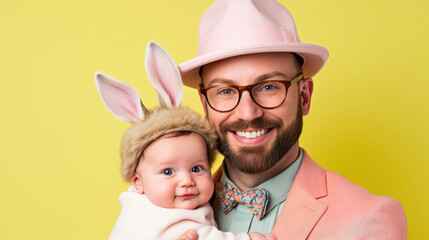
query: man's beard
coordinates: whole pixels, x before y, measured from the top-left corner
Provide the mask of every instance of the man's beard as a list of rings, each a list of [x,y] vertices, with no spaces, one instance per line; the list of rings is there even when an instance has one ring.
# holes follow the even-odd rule
[[[279,119],[272,120],[261,117],[248,122],[241,120],[231,123],[222,123],[220,126],[220,136],[218,142],[218,149],[220,153],[224,155],[226,161],[234,168],[244,173],[253,174],[262,173],[271,168],[282,159],[282,158],[299,139],[302,129],[303,121],[301,104],[299,102],[296,117],[290,125],[283,130],[283,121]],[[273,145],[265,152],[265,146],[247,147],[241,147],[235,151],[232,148],[229,144],[227,138],[228,129],[234,130],[234,131],[247,129],[249,128],[257,129],[276,128],[278,131],[278,135]]]

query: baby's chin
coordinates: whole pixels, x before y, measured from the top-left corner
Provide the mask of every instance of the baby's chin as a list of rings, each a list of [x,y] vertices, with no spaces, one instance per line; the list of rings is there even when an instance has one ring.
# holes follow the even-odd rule
[[[195,209],[199,207],[204,204],[178,204],[164,205],[160,205],[154,204],[157,205],[159,207],[173,209],[182,209],[191,210]]]
[[[176,205],[172,208],[182,209],[185,209],[190,210],[195,209],[199,207],[205,203],[206,202],[202,203],[200,201],[197,201],[193,202],[182,202],[178,204],[174,204]]]
[[[198,194],[197,196],[190,198],[177,197],[172,201],[167,202],[163,201],[163,202],[150,201],[154,204],[159,207],[165,208],[176,209],[183,209],[192,210],[197,208],[203,205],[209,201],[209,199],[208,198],[205,202],[204,200],[206,199],[201,199],[201,195]]]
[[[174,208],[181,209],[192,210],[197,208],[200,206],[198,205],[199,206],[192,205],[188,206],[188,205],[184,206],[179,206]]]

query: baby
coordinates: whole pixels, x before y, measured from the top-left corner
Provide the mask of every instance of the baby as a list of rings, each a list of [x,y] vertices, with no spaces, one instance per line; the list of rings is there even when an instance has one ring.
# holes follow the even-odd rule
[[[147,110],[140,100],[140,96],[134,88],[98,71],[95,76],[97,88],[105,104],[112,113],[120,119],[129,122],[134,125],[125,133],[122,143],[121,154],[122,161],[121,172],[125,180],[131,182],[132,186],[125,192],[120,195],[122,209],[111,234],[109,239],[160,239],[173,240],[189,229],[196,229],[200,239],[216,240],[221,239],[262,239],[276,239],[272,234],[246,233],[235,234],[218,230],[215,223],[212,210],[208,202],[213,194],[214,186],[210,170],[210,165],[214,158],[216,143],[216,133],[209,123],[191,110],[180,106],[183,95],[183,87],[179,72],[173,60],[161,47],[154,42],[150,42],[147,47],[146,60],[146,68],[149,79],[157,91],[159,97],[160,107],[152,111]]]

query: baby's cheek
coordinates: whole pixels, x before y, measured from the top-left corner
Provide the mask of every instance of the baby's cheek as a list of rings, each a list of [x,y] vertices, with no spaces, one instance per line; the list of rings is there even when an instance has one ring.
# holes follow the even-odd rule
[[[213,193],[214,189],[214,185],[211,175],[204,179],[204,186],[202,186],[203,188],[204,193],[206,196],[208,202]]]
[[[161,184],[157,184],[157,187],[152,188],[152,190],[150,200],[156,205],[161,207],[170,208],[174,197],[174,192],[170,192],[172,191],[167,185]]]

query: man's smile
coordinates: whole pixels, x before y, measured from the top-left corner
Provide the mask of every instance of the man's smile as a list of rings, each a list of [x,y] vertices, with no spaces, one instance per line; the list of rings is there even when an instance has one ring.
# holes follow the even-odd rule
[[[265,134],[270,130],[268,129],[261,129],[261,130],[243,131],[235,131],[235,135],[249,139],[253,139],[261,136]]]
[[[228,131],[230,136],[234,141],[235,142],[240,145],[248,146],[252,145],[261,144],[266,141],[269,136],[271,135],[272,131],[275,128],[267,128],[263,129],[249,129],[237,131]]]

